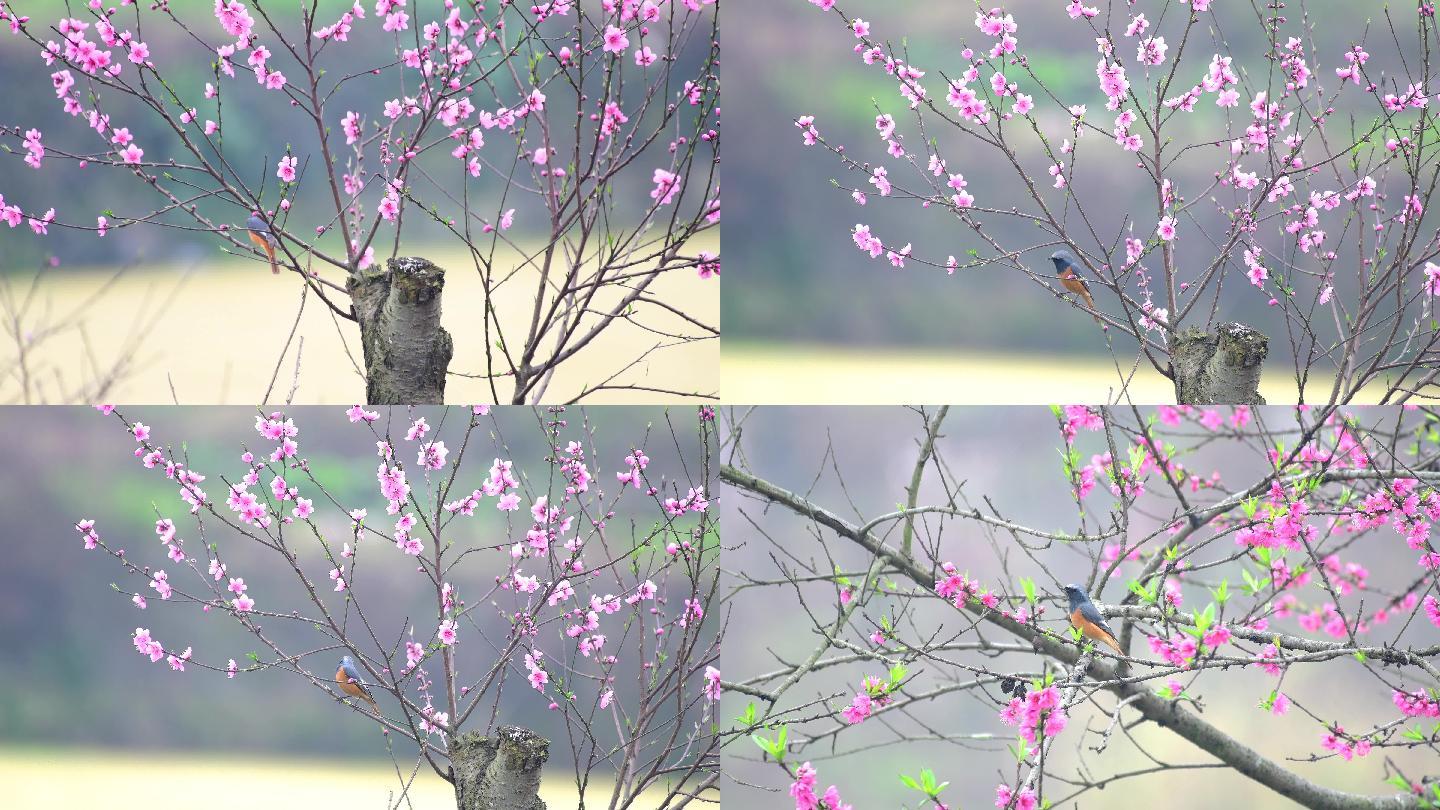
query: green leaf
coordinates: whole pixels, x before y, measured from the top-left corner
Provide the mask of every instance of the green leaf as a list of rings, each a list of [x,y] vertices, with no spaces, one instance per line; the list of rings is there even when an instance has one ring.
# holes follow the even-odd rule
[[[1076,475],[1077,470],[1080,466],[1080,458],[1078,452],[1072,447],[1064,451],[1059,451],[1062,461],[1062,471],[1067,479],[1072,478]]]
[[[1276,699],[1278,695],[1278,689],[1275,689],[1264,699],[1259,703],[1259,708],[1268,711],[1272,710]]]
[[[1194,628],[1186,630],[1186,632],[1197,638],[1203,636],[1214,623],[1214,602],[1208,604],[1204,611],[1192,611],[1192,619],[1194,622]]]
[[[1248,569],[1242,569],[1242,575],[1245,581],[1245,585],[1247,593],[1252,596],[1258,594],[1265,586],[1268,582],[1270,578],[1258,579],[1252,575]]]
[[[752,701],[747,705],[743,714],[735,718],[735,722],[739,725],[747,727],[753,726],[756,719],[757,711],[755,703]]]
[[[1137,580],[1131,580],[1128,584],[1129,590],[1134,593],[1144,601],[1149,603],[1153,603],[1157,600],[1155,589],[1147,589]]]
[[[1036,601],[1036,587],[1032,578],[1020,578],[1020,584],[1027,601],[1033,605]]]
[[[1128,448],[1129,466],[1132,471],[1139,471],[1143,463],[1146,456],[1146,449],[1140,445],[1132,445]]]
[[[1211,592],[1214,597],[1216,602],[1223,605],[1228,600],[1228,579],[1223,579],[1218,588]]]
[[[786,752],[786,740],[788,736],[788,726],[782,724],[775,740],[770,740],[758,734],[751,735],[754,742],[764,751],[778,762],[783,762]]]

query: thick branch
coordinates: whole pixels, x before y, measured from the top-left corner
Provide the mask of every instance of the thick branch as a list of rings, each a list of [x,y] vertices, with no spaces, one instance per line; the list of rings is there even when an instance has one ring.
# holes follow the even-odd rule
[[[1419,807],[1415,797],[1402,794],[1377,797],[1342,792],[1313,783],[1265,757],[1178,704],[1153,694],[1138,684],[1117,682],[1104,685],[1123,699],[1133,699],[1132,705],[1146,718],[1175,732],[1242,774],[1307,807],[1323,810],[1405,808]],[[934,575],[842,518],[807,499],[727,464],[721,467],[721,479],[745,491],[777,503],[859,545],[920,586],[929,589],[933,587]],[[1081,655],[1079,648],[1038,632],[1035,628],[970,602],[963,609],[1031,643],[1037,651],[1074,666]],[[1098,682],[1115,679],[1114,667],[1096,662],[1091,665]]]

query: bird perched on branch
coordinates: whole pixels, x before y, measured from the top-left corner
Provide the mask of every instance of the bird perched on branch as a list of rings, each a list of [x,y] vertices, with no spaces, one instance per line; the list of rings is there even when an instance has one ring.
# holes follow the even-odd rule
[[[1124,652],[1121,648],[1114,634],[1084,590],[1081,585],[1070,584],[1063,588],[1069,600],[1069,616],[1072,625],[1080,630],[1084,637],[1103,643],[1110,647],[1123,656]]]
[[[277,275],[280,271],[275,258],[276,238],[266,223],[259,217],[258,213],[252,213],[247,222],[247,229],[251,241],[265,252],[269,260],[272,272]]]
[[[1056,251],[1050,256],[1050,260],[1054,263],[1058,277],[1062,286],[1066,289],[1079,295],[1086,305],[1091,310],[1096,323],[1105,326],[1096,311],[1092,297],[1088,289],[1088,285],[1080,275],[1082,267],[1072,254],[1066,250],[1062,249]]]
[[[341,690],[347,694],[363,698],[370,704],[377,714],[379,714],[378,705],[362,682],[353,660],[349,655],[342,657],[335,678]]]

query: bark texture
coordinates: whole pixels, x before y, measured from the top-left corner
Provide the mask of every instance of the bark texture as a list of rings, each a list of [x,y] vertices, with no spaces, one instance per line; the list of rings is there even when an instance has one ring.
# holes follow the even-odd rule
[[[1120,681],[1113,666],[1094,661],[1089,668],[1089,676],[1098,681],[1108,681],[1105,687],[1121,698],[1135,698],[1129,705],[1139,711],[1145,718],[1176,733],[1241,774],[1302,805],[1317,810],[1408,810],[1421,807],[1417,797],[1409,794],[1371,795],[1346,793],[1311,782],[1282,764],[1257,752],[1178,703],[1161,698],[1141,684]],[[721,480],[774,502],[829,529],[866,549],[925,590],[933,587],[935,572],[922,568],[912,560],[893,550],[867,531],[803,497],[727,464],[721,467]],[[968,601],[962,609],[1030,643],[1038,651],[1074,666],[1082,655],[1077,646],[1037,633],[1031,626]]]
[[[538,796],[542,768],[548,758],[549,741],[533,732],[520,727],[501,727],[494,737],[485,737],[476,733],[462,734],[454,739],[450,752],[458,810],[546,810],[546,805]]]
[[[453,353],[452,338],[439,324],[445,271],[426,259],[417,257],[399,257],[388,261],[385,268],[374,267],[351,276],[347,284],[360,328],[367,382],[366,403],[374,405],[393,404],[443,404],[447,368]]]
[[[1258,331],[1239,323],[1232,322],[1219,325],[1213,334],[1194,328],[1183,330],[1176,336],[1171,355],[1178,404],[1195,405],[1233,404],[1264,405],[1264,400],[1258,391],[1263,362],[1268,352],[1268,338]]]

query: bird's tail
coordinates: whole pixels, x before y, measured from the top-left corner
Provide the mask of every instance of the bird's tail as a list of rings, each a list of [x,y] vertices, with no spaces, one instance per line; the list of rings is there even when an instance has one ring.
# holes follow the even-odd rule
[[[272,274],[278,275],[280,272],[275,257],[274,247],[267,244],[266,249],[272,271]]]
[[[1119,654],[1124,657],[1125,653],[1120,647],[1116,639],[1108,634],[1103,634],[1102,640],[1106,645],[1111,647]]]
[[[1102,319],[1100,318],[1094,305],[1093,299],[1088,290],[1081,289],[1080,294],[1086,305],[1092,312],[1092,316],[1097,324],[1104,325]]]

